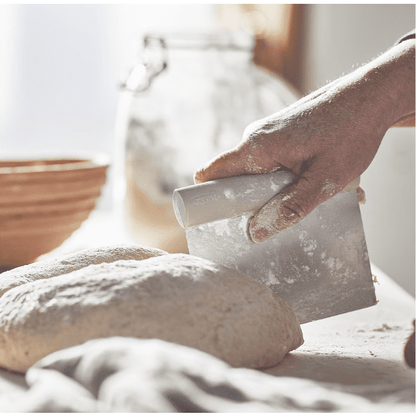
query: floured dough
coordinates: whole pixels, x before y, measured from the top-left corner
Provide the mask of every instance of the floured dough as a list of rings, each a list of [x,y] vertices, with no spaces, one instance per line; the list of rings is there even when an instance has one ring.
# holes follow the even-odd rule
[[[142,338],[156,338],[196,348],[211,354],[235,366],[259,368],[277,365],[286,354],[304,343],[299,323],[291,308],[266,287],[239,272],[193,256],[182,254],[168,254],[140,261],[125,260],[89,266],[66,274],[25,284],[8,291],[0,300],[0,366],[23,372],[41,358],[55,351],[85,342],[90,339],[113,336],[126,336]]]
[[[40,279],[45,279],[65,274],[85,267],[92,264],[110,263],[119,260],[141,260],[157,256],[163,255],[168,253],[158,249],[136,245],[116,245],[83,250],[57,259],[46,260],[19,267],[0,274],[0,297],[6,292],[14,287]]]

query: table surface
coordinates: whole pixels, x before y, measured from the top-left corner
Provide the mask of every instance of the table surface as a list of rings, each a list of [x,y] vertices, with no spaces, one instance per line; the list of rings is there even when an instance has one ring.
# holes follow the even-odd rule
[[[412,329],[412,324],[415,314],[415,299],[400,287],[388,276],[372,264],[372,271],[378,281],[375,286],[378,304],[372,307],[302,325],[305,342],[301,347],[286,356],[279,365],[262,371],[272,375],[304,378],[329,383],[343,391],[356,394],[379,401],[387,397],[400,403],[415,403],[415,371],[406,366],[403,359],[403,346]],[[110,212],[94,211],[88,220],[60,247],[46,257],[54,257],[81,249],[112,244],[132,243],[131,238],[126,235],[119,222]],[[23,390],[27,388],[23,377],[0,370],[0,394]]]

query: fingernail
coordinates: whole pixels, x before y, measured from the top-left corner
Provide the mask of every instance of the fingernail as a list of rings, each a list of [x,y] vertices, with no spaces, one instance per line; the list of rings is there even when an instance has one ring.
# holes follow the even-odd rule
[[[203,178],[201,178],[202,174],[202,169],[198,169],[200,170],[195,171],[194,176],[194,182],[195,184],[199,184],[199,183],[203,182]]]
[[[250,224],[249,229],[249,233],[251,238],[253,242],[258,243],[264,242],[265,241],[270,238],[268,231],[264,228],[258,225],[256,221],[252,221]]]

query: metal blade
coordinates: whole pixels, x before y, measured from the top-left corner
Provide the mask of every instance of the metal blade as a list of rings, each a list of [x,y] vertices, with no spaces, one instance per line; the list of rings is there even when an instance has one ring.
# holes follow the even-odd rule
[[[187,228],[186,233],[190,254],[201,257],[245,273],[261,283],[266,285],[292,308],[299,319],[300,324],[371,306],[377,303],[356,190],[340,193],[319,206],[297,225],[262,243],[252,243],[247,232],[249,216],[245,215],[234,218],[219,220]]]

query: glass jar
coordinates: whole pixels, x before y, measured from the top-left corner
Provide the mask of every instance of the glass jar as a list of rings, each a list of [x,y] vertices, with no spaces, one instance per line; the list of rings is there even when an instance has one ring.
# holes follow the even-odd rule
[[[122,82],[116,125],[116,141],[117,145],[115,191],[116,204],[120,207],[128,231],[137,243],[172,252],[188,252],[184,231],[177,222],[172,208],[172,194],[175,188],[192,185],[194,171],[214,157],[239,143],[245,128],[249,123],[278,111],[298,99],[297,93],[282,79],[255,65],[252,60],[253,56],[254,38],[246,33],[216,32],[208,33],[146,35],[136,63]]]

